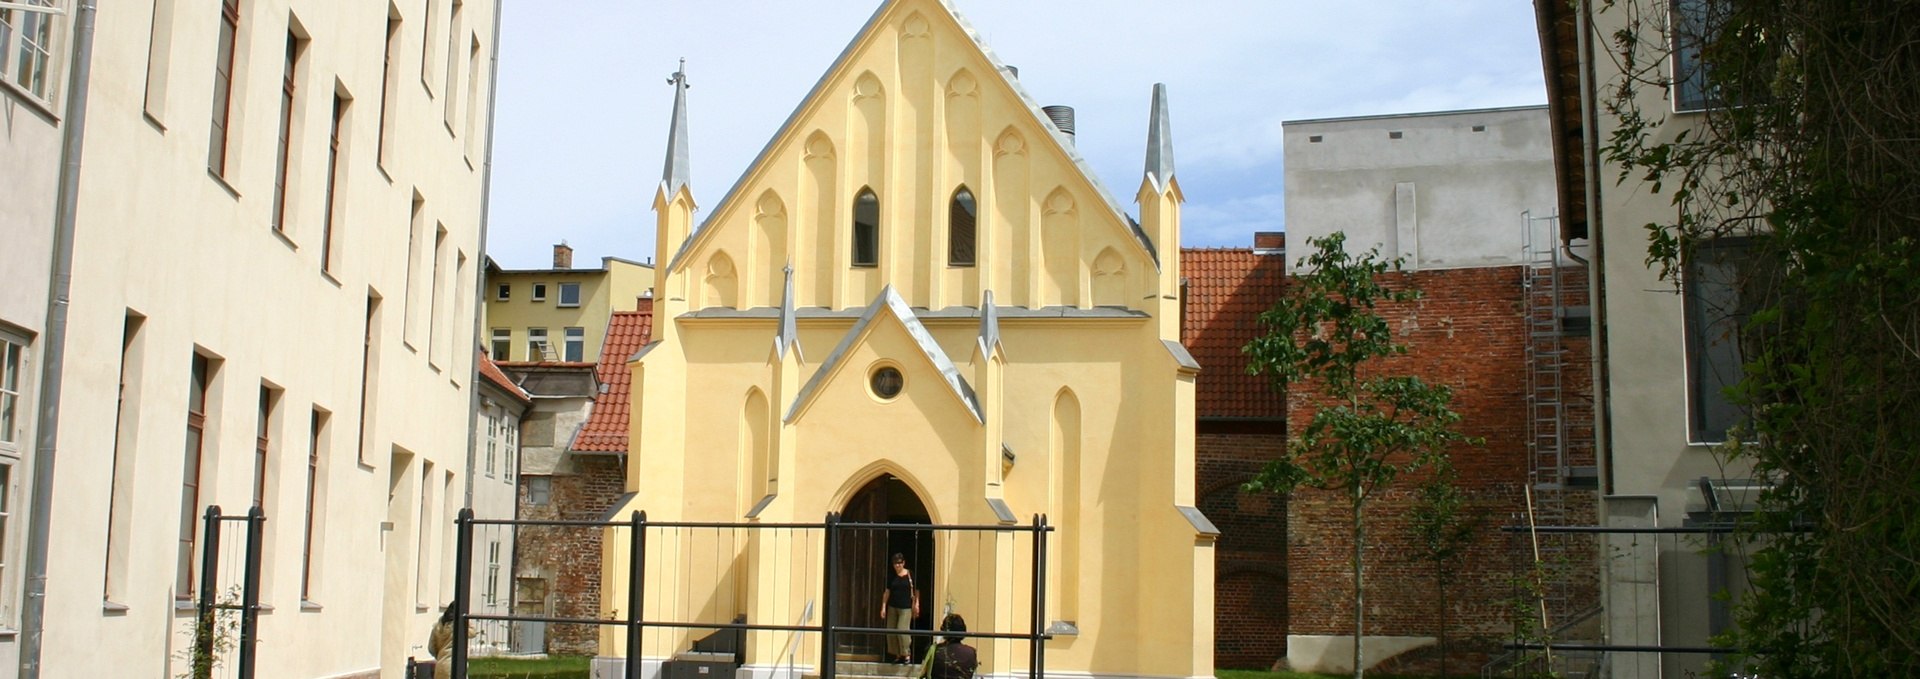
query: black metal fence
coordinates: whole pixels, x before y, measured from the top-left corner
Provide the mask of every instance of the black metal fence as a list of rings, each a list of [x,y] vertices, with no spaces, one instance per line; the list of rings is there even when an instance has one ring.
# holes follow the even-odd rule
[[[218,505],[206,508],[203,518],[203,538],[197,594],[196,616],[192,633],[193,644],[187,657],[189,675],[194,679],[213,679],[217,671],[222,677],[255,678],[261,570],[261,539],[266,519],[260,507],[252,507],[245,515],[225,515]]]
[[[783,654],[791,662],[803,634],[819,634],[818,677],[838,677],[838,665],[849,641],[902,634],[919,640],[946,637],[1025,645],[1029,677],[1041,679],[1045,666],[1048,535],[1054,530],[1040,514],[1025,525],[943,525],[927,523],[875,523],[844,520],[839,513],[829,513],[820,523],[651,522],[644,511],[631,512],[626,521],[477,519],[471,509],[462,509],[456,522],[455,587],[452,663],[453,677],[467,677],[473,624],[537,624],[618,629],[626,644],[625,678],[641,678],[646,633],[731,632],[738,636],[735,654],[748,633],[782,633],[790,636]],[[604,554],[625,559],[626,600],[603,616],[474,611],[475,554],[482,542],[475,531],[506,531],[509,538],[528,527],[623,533],[628,536],[625,555]],[[963,556],[975,557],[975,574],[989,572],[977,564],[991,559],[997,573],[1025,566],[1027,617],[1008,630],[977,624],[965,632],[939,631],[937,622],[905,630],[855,623],[863,611],[842,609],[863,604],[858,588],[869,584],[847,574],[850,559],[866,559],[859,546],[886,545],[889,538],[917,546],[922,538],[945,545],[947,556],[928,560],[927,568],[951,566]],[[687,585],[696,558],[721,571],[751,545],[777,551],[767,559],[789,558],[788,592],[748,592],[740,598],[767,597],[808,600],[803,611],[765,605],[766,620],[732,611],[753,602],[732,600],[704,606],[705,615],[693,611],[701,606],[656,600],[649,616],[649,597],[686,597],[695,590],[746,592],[738,573],[716,574],[713,580]],[[995,603],[1015,612],[1013,601],[980,602],[981,592],[1011,591],[991,582],[971,583],[973,611]],[[524,559],[528,546],[515,544],[516,560]],[[488,534],[485,544],[496,544],[504,538]],[[649,573],[649,563],[668,573]],[[996,654],[1011,661],[1015,653]],[[1016,563],[1023,554],[1029,563]]]

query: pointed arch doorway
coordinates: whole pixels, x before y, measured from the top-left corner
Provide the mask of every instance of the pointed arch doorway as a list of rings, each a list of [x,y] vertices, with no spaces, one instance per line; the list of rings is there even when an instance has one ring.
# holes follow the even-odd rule
[[[842,522],[901,524],[901,528],[877,529],[847,529],[840,534],[840,558],[834,569],[839,591],[833,624],[854,627],[882,627],[881,608],[892,554],[903,554],[920,597],[921,608],[912,625],[916,629],[930,629],[935,606],[932,587],[935,580],[935,543],[933,531],[911,526],[931,524],[931,517],[923,501],[906,482],[890,474],[882,474],[851,495],[842,513]],[[846,660],[879,660],[887,652],[884,635],[844,634],[838,646],[839,658]],[[931,638],[914,639],[915,657],[922,657]]]

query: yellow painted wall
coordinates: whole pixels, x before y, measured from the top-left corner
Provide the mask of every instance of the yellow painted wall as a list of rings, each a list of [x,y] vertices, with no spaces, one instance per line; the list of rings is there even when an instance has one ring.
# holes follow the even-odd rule
[[[763,523],[817,522],[882,473],[897,476],[913,488],[937,524],[995,524],[988,498],[1003,498],[1015,517],[1053,516],[1048,621],[1071,620],[1081,632],[1048,642],[1048,671],[1160,677],[1211,676],[1212,536],[1180,510],[1193,505],[1193,372],[1177,342],[1178,185],[1171,177],[1141,182],[1142,228],[1157,244],[1161,263],[1135,234],[1116,204],[1076,162],[1072,151],[940,0],[896,0],[884,6],[763,155],[692,238],[692,190],[663,182],[659,196],[661,289],[655,308],[656,346],[634,363],[632,500],[616,514],[645,509],[652,521],[740,522],[769,490],[775,497],[756,516]],[[758,624],[792,624],[820,587],[821,556],[796,550],[806,533],[691,532],[677,538],[649,535],[648,583],[647,619],[722,621],[743,610]],[[1003,537],[984,563],[968,553],[965,539],[936,540],[936,591],[952,595],[977,630],[1026,631],[1030,555],[1025,538]],[[948,266],[948,200],[963,183],[978,197],[978,266]],[[851,266],[851,205],[863,186],[879,195],[882,210],[879,266]],[[614,528],[606,541],[603,613],[620,616],[627,603],[627,531]],[[776,336],[785,262],[791,263],[800,352],[780,351]],[[764,668],[785,662],[790,635],[751,634],[748,665]],[[1024,646],[980,643],[985,672],[1019,671],[1028,664]],[[650,631],[641,654],[662,660],[705,632]],[[899,368],[906,384],[898,398],[879,400],[869,389],[869,373],[881,364]],[[983,345],[979,304],[990,290],[998,306],[1001,344]],[[624,656],[624,635],[607,628],[602,655]],[[802,666],[819,662],[817,636],[791,655]],[[1002,474],[1003,442],[1018,460]],[[941,372],[944,366],[967,385],[957,390]]]
[[[489,273],[484,291],[487,296],[487,320],[481,341],[490,343],[494,329],[508,329],[512,340],[508,361],[542,360],[540,356],[529,356],[527,344],[529,328],[545,328],[557,357],[564,358],[565,327],[580,327],[584,329],[585,342],[582,360],[592,362],[598,360],[612,312],[635,310],[639,296],[653,286],[653,267],[607,256],[599,269],[502,270]],[[560,306],[559,288],[562,283],[578,283],[581,287],[580,305],[572,307]],[[535,302],[532,292],[535,284],[546,285],[546,299]],[[499,299],[498,288],[502,284],[511,286],[508,300]]]

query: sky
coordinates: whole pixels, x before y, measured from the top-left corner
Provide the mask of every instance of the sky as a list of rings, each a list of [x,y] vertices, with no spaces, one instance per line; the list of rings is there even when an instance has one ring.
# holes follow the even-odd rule
[[[1544,104],[1545,93],[1531,0],[1184,0],[951,0],[1003,62],[1019,68],[1021,84],[1041,105],[1065,104],[1077,108],[1077,149],[1125,207],[1142,174],[1152,84],[1167,83],[1177,169],[1184,194],[1183,245],[1190,247],[1251,246],[1252,232],[1284,230],[1282,121]],[[591,266],[605,255],[646,262],[654,253],[653,195],[661,178],[673,91],[666,78],[687,59],[692,191],[703,212],[712,210],[879,5],[879,0],[711,0],[700,2],[641,0],[569,0],[561,13],[547,0],[503,0],[487,253],[506,268],[545,268],[558,241],[574,246],[576,266]]]

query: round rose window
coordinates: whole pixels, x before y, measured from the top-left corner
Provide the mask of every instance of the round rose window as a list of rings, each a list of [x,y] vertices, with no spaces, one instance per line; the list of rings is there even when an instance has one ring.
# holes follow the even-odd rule
[[[882,366],[872,371],[870,378],[870,384],[873,394],[882,400],[890,400],[898,396],[903,387],[903,377],[899,370],[892,366]]]

